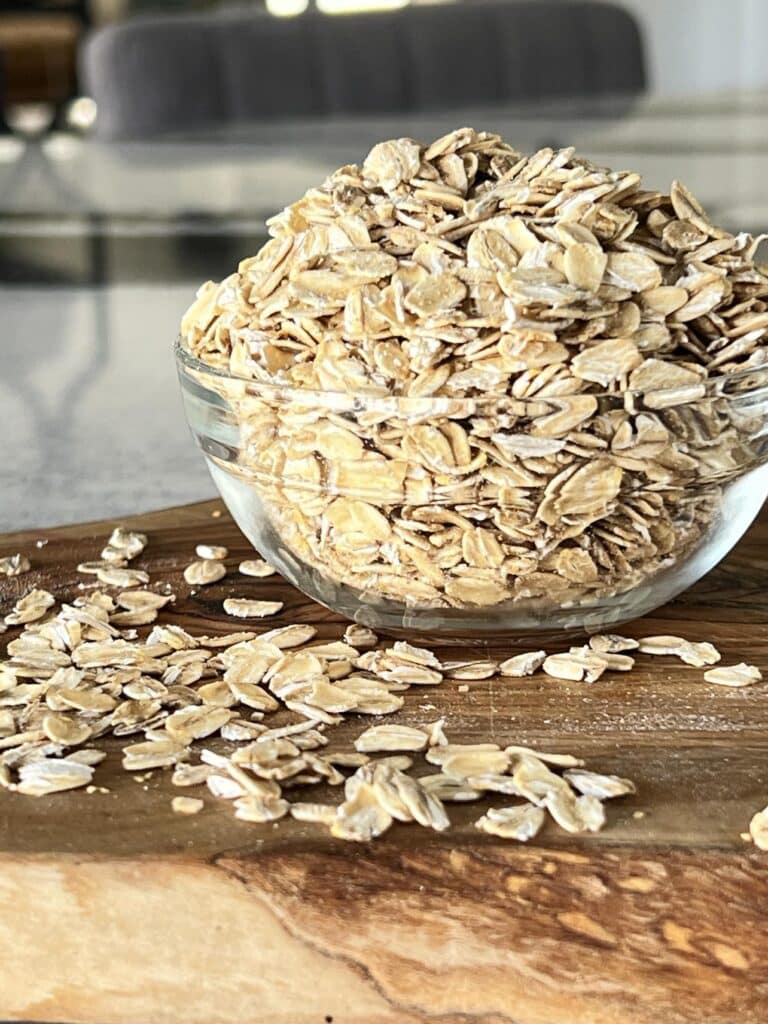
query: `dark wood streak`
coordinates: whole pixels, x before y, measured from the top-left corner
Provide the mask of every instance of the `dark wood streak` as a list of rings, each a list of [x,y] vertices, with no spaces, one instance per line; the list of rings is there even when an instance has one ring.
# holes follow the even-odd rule
[[[768,856],[739,839],[753,812],[768,803],[768,684],[738,691],[708,686],[699,671],[671,659],[641,658],[631,675],[616,674],[589,687],[542,678],[480,681],[461,694],[456,682],[408,694],[401,720],[414,724],[445,714],[452,739],[531,743],[583,755],[591,767],[633,777],[639,795],[610,805],[608,828],[597,836],[571,837],[547,825],[536,845],[521,848],[477,833],[472,824],[486,804],[451,807],[454,828],[444,836],[400,825],[370,847],[341,844],[308,825],[288,820],[266,829],[234,820],[228,803],[207,798],[203,813],[187,819],[171,815],[169,775],[158,771],[141,786],[120,769],[120,743],[108,742],[109,758],[96,772],[109,794],[69,793],[34,801],[0,791],[0,1019],[95,1024],[235,1024],[322,1024],[327,1014],[338,1024],[753,1024],[764,1024],[768,985]],[[248,595],[285,600],[285,611],[256,630],[291,621],[313,621],[322,637],[338,637],[342,622],[275,577],[260,581],[231,574],[193,595],[180,574],[200,542],[227,544],[233,570],[250,548],[217,502],[123,520],[150,533],[150,544],[138,565],[172,584],[179,598],[171,613],[161,615],[199,634],[248,628],[220,612],[223,597]],[[734,552],[703,581],[666,607],[625,629],[631,636],[670,632],[716,643],[727,662],[750,660],[768,673],[768,516],[764,515]],[[34,561],[31,574],[0,581],[0,610],[34,585],[69,601],[78,594],[77,562],[96,557],[112,522],[2,536],[0,555],[22,550]],[[347,745],[363,725],[348,723],[333,732],[339,746]]]
[[[460,1008],[462,1021],[491,1019],[529,1021],[624,1021],[680,1024],[697,1019],[719,1024],[763,1020],[756,998],[768,983],[765,914],[768,909],[768,878],[757,855],[699,855],[695,866],[685,853],[650,850],[641,855],[605,851],[587,857],[549,848],[529,849],[463,844],[452,851],[439,847],[399,853],[383,847],[362,851],[353,860],[332,852],[307,858],[287,855],[224,863],[266,901],[295,937],[320,947],[329,957],[351,959],[371,976],[394,1009],[414,1015],[406,1019],[454,1020],[457,993],[466,1001]]]

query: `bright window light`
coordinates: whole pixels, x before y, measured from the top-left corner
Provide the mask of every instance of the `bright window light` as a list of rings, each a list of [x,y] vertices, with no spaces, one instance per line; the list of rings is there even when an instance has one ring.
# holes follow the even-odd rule
[[[308,0],[266,0],[266,7],[268,12],[273,15],[279,17],[292,17],[297,16],[305,12],[308,6]]]
[[[327,14],[341,14],[398,9],[408,5],[409,0],[317,0],[317,6],[320,11]]]
[[[95,121],[97,113],[96,104],[92,98],[83,96],[75,99],[70,104],[67,111],[67,120],[70,126],[79,130],[86,131],[92,127]]]

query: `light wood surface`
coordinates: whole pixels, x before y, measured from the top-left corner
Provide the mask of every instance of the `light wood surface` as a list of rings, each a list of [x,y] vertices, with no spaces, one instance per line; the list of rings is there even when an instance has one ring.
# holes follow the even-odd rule
[[[467,694],[453,681],[425,693],[409,691],[400,721],[415,724],[444,713],[451,739],[525,743],[578,754],[593,768],[632,777],[638,796],[609,804],[609,826],[597,836],[570,837],[549,826],[526,848],[479,834],[471,826],[486,804],[450,805],[454,829],[443,835],[401,825],[370,846],[339,843],[317,827],[286,820],[273,827],[237,822],[228,803],[207,797],[204,812],[189,818],[171,814],[169,776],[159,770],[141,784],[120,769],[118,743],[95,775],[109,794],[74,792],[36,800],[0,791],[0,1019],[97,1024],[446,1024],[764,1024],[768,973],[768,856],[739,839],[753,813],[768,803],[768,683],[739,691],[707,685],[700,671],[670,659],[641,658],[632,674],[606,676],[594,685],[561,683],[542,676],[471,683]],[[221,599],[234,593],[285,600],[284,622],[312,621],[326,637],[339,637],[343,622],[281,581],[230,576],[191,595],[180,574],[198,542],[225,543],[233,568],[250,549],[217,501],[121,520],[150,534],[150,544],[136,565],[173,584],[179,599],[169,617],[196,633],[237,629],[221,612]],[[725,663],[747,660],[768,673],[768,515],[714,572],[675,602],[625,629],[628,634],[674,633],[717,644]],[[23,550],[33,560],[33,573],[0,582],[0,609],[32,585],[48,587],[62,600],[77,594],[76,562],[97,556],[111,521],[0,537],[0,555]],[[359,719],[334,731],[340,747],[363,728]]]

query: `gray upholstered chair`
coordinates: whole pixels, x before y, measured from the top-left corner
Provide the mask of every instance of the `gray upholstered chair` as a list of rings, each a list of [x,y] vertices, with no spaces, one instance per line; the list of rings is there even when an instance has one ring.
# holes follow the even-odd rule
[[[85,87],[98,104],[98,133],[105,138],[145,137],[252,121],[378,113],[425,112],[538,100],[638,94],[646,84],[642,40],[637,24],[626,11],[612,4],[574,0],[484,0],[480,2],[407,7],[393,11],[327,16],[313,11],[295,18],[276,18],[257,8],[233,8],[205,14],[143,17],[102,28],[89,37],[80,57]]]

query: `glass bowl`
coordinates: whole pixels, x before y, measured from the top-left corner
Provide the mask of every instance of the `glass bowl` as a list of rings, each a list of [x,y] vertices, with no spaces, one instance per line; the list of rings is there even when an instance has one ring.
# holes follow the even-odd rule
[[[282,575],[307,595],[349,619],[385,633],[450,642],[505,640],[522,644],[603,631],[653,610],[701,578],[731,549],[754,519],[768,491],[768,367],[758,367],[684,388],[541,398],[399,397],[299,389],[230,375],[197,360],[178,342],[175,351],[187,419],[223,499],[246,538]]]

